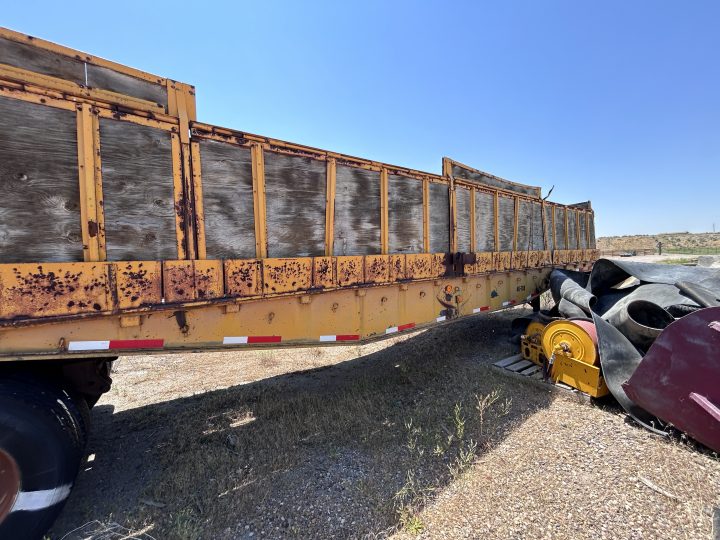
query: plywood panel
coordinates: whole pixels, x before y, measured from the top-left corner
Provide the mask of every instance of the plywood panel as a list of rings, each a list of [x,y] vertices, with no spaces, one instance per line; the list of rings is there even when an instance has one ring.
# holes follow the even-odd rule
[[[171,141],[170,134],[162,130],[115,120],[100,119],[100,131],[107,256],[108,260],[156,260],[177,258]]]
[[[542,207],[540,202],[532,201],[531,203],[531,245],[530,247],[531,251],[545,250],[544,242],[542,220]]]
[[[578,249],[577,238],[576,214],[576,210],[568,209],[568,244],[567,249],[571,249],[573,250]]]
[[[111,91],[149,101],[159,104],[167,108],[168,102],[167,89],[165,86],[136,78],[126,74],[117,72],[107,68],[88,64],[87,67],[87,85],[92,88],[98,88]]]
[[[83,261],[81,229],[76,134],[76,113],[0,97],[0,205],[0,263]]]
[[[268,151],[264,153],[268,251],[268,257],[303,257],[324,255],[325,243],[326,163],[309,157],[293,156]]]
[[[553,240],[553,221],[552,223],[553,209],[554,207],[551,205],[546,205],[544,210],[545,214],[545,226],[547,233],[546,235],[548,244],[546,249],[551,251],[555,250],[555,246]]]
[[[580,227],[579,231],[580,235],[580,240],[579,249],[588,249],[587,240],[587,235],[586,212],[580,212],[580,221],[579,223]]]
[[[423,203],[422,182],[416,179],[397,175],[389,175],[388,180],[389,234],[389,253],[409,253],[414,254],[423,252]]]
[[[430,217],[430,251],[433,253],[443,253],[449,251],[449,227],[450,223],[449,204],[449,192],[447,184],[431,183],[429,186],[429,191],[430,199],[429,203]]]
[[[590,212],[589,216],[590,242],[589,249],[596,249],[595,225],[594,220],[594,214]]]
[[[456,213],[457,241],[457,251],[466,253],[471,251],[471,234],[470,230],[471,226],[470,219],[470,190],[459,186],[455,189],[456,201]]]
[[[565,211],[564,207],[555,207],[555,220],[556,242],[555,250],[563,250],[568,249],[566,245],[565,238]]]
[[[83,61],[34,47],[28,44],[15,42],[4,38],[0,38],[0,62],[15,67],[25,69],[39,73],[64,79],[79,84],[85,84],[85,65]]]
[[[513,247],[515,218],[514,198],[511,197],[499,196],[498,200],[499,204],[498,218],[499,222],[499,238],[500,242],[499,251],[512,251]]]
[[[361,255],[378,254],[381,250],[381,228],[380,173],[376,171],[371,171],[338,164],[336,172],[336,188],[334,226],[334,255]]]
[[[519,202],[518,229],[517,251],[527,251],[531,249],[531,210],[532,208],[529,201],[521,199]]]
[[[256,256],[251,153],[250,149],[229,144],[200,139],[200,148],[207,257],[211,259],[233,259],[252,258]]]
[[[475,205],[476,251],[483,252],[483,251],[490,252],[495,251],[495,233],[494,194],[477,190],[475,197]]]

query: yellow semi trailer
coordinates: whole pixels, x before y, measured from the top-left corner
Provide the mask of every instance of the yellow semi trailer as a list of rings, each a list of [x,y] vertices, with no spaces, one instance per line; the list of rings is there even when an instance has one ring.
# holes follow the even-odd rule
[[[588,269],[597,257],[591,203],[564,205],[544,201],[538,188],[514,183],[444,158],[441,176],[197,122],[194,87],[150,74],[16,32],[0,28],[0,396],[0,538],[39,537],[48,528],[71,490],[88,431],[88,410],[110,386],[109,361],[122,354],[361,343],[527,302],[537,303],[553,266]]]

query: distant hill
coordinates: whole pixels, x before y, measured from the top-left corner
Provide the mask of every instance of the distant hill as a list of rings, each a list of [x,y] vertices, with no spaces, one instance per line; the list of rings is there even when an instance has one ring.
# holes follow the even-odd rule
[[[601,250],[613,250],[656,249],[657,240],[662,242],[664,250],[673,250],[702,253],[713,252],[720,252],[720,233],[698,233],[676,232],[674,233],[663,233],[655,235],[636,235],[601,237],[597,239],[597,247]]]

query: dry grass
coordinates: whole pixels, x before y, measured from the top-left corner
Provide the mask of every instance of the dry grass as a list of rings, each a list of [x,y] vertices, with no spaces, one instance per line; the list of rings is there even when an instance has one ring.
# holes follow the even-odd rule
[[[619,251],[637,249],[657,249],[657,240],[662,242],[664,251],[669,250],[681,250],[687,253],[699,252],[710,249],[720,249],[720,233],[699,233],[678,232],[674,233],[663,233],[655,235],[632,235],[608,237],[601,237],[597,239],[597,247],[601,250],[615,250]]]
[[[659,530],[650,517],[672,532],[682,522],[687,539],[708,532],[707,510],[720,495],[718,461],[679,445],[661,441],[625,423],[620,415],[561,398],[540,383],[501,374],[487,363],[514,352],[505,335],[514,312],[472,319],[383,344],[326,349],[246,353],[125,359],[118,365],[117,386],[95,411],[96,433],[90,448],[95,454],[54,531],[53,538],[94,519],[111,522],[161,538],[383,538],[393,534],[428,537],[517,538],[542,536],[542,523],[551,522],[551,537],[589,537],[603,524],[611,537],[635,537],[626,532],[634,527],[647,539]],[[670,501],[643,484],[640,477],[677,492],[681,502]],[[232,380],[245,380],[247,384],[232,386]]]

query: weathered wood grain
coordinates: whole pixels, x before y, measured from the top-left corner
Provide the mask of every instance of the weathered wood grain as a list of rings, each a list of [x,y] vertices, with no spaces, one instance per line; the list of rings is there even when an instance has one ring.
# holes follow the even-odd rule
[[[484,186],[506,190],[534,197],[540,197],[540,191],[538,187],[524,185],[505,180],[496,176],[463,167],[456,163],[452,163],[452,173],[455,178],[464,179],[478,184]]]
[[[207,256],[210,259],[231,259],[252,258],[256,256],[251,153],[250,149],[219,142],[200,139],[200,148]]]
[[[490,252],[495,251],[494,223],[495,219],[494,214],[494,195],[490,193],[477,190],[475,198],[475,203],[476,251],[483,252]]]
[[[517,251],[526,251],[531,250],[531,212],[532,208],[529,202],[523,199],[519,200],[518,230]]]
[[[457,247],[457,251],[466,253],[471,251],[471,234],[470,211],[470,190],[457,185],[455,192],[456,198],[456,207]]]
[[[589,216],[589,226],[590,240],[589,249],[596,249],[595,225],[594,218],[594,214],[590,213]]]
[[[515,214],[514,199],[511,197],[501,196],[499,198],[499,212],[498,220],[500,251],[512,251],[513,247],[515,219]]]
[[[79,192],[78,159],[76,136],[76,113],[0,97],[0,208],[0,263],[83,261]]]
[[[587,230],[586,217],[586,213],[582,212],[580,214],[579,226],[580,225],[579,231],[580,235],[580,240],[579,249],[588,249],[587,238]]]
[[[13,41],[0,37],[0,63],[46,75],[57,77],[79,84],[85,85],[85,63],[78,59],[72,58],[26,44]]]
[[[389,175],[388,180],[389,235],[389,253],[423,253],[423,204],[422,181],[412,178],[396,175]]]
[[[326,163],[309,157],[294,156],[267,151],[264,153],[268,251],[268,257],[303,257],[324,255],[325,245]]]
[[[449,252],[449,229],[450,223],[449,200],[449,190],[447,185],[436,183],[430,183],[429,188],[430,202],[429,200],[430,220],[430,252],[437,253]]]
[[[97,88],[114,92],[153,102],[161,105],[167,107],[168,103],[167,88],[163,86],[103,67],[91,64],[87,64],[87,85],[92,88]]]
[[[108,260],[156,260],[177,258],[171,141],[170,134],[162,130],[110,119],[100,119],[100,132],[105,224]]]
[[[567,249],[573,250],[578,249],[577,235],[576,233],[577,229],[576,222],[576,211],[568,208],[568,244]]]
[[[531,225],[531,239],[530,250],[532,251],[545,250],[542,223],[542,207],[540,202],[536,201],[530,201]]]
[[[556,243],[555,250],[563,250],[568,249],[566,245],[565,238],[565,217],[564,208],[556,205],[555,210],[555,221]]]
[[[334,229],[334,256],[379,254],[381,250],[381,224],[380,173],[376,172],[338,164],[336,172],[336,187]]]
[[[553,225],[552,220],[553,210],[554,206],[550,205],[546,205],[544,209],[545,215],[545,223],[547,242],[547,249],[551,251],[555,250],[555,246],[553,240],[553,231],[552,229]]]

